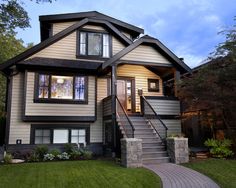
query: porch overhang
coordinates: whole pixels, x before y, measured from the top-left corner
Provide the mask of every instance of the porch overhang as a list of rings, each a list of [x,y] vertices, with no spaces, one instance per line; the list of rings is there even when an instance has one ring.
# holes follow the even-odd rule
[[[191,68],[189,67],[180,59],[172,52],[166,47],[158,40],[147,35],[145,35],[127,47],[122,50],[111,58],[102,64],[102,69],[105,69],[110,66],[115,65],[122,64],[120,63],[137,64],[146,66],[165,67],[174,67],[178,71],[181,73],[191,72]],[[169,63],[165,63],[161,62],[160,63],[156,62],[142,61],[123,60],[122,58],[133,50],[134,50],[141,45],[146,45],[151,46],[154,48],[169,61]]]

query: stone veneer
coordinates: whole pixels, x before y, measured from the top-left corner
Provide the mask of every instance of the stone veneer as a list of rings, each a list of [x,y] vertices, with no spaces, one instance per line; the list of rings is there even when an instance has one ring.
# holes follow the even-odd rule
[[[132,138],[122,138],[121,141],[121,162],[122,166],[124,166],[128,168],[131,167],[135,168],[137,167],[141,167],[142,165],[142,139]]]
[[[182,163],[186,163],[189,162],[189,157],[188,142],[188,138],[178,138],[172,137],[174,138],[168,138],[166,139],[167,143],[167,149],[171,162],[178,164]]]

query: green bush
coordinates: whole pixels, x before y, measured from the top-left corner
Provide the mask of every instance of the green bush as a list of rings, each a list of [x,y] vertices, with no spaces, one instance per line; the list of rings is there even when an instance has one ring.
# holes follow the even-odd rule
[[[30,162],[39,162],[40,160],[39,156],[34,152],[33,151],[29,157],[28,157],[27,161]]]
[[[92,159],[93,153],[90,151],[84,150],[82,154],[83,159]]]
[[[73,144],[68,143],[64,145],[64,152],[65,152],[70,155],[72,153],[76,150],[75,149],[73,145]]]
[[[230,148],[232,144],[232,141],[228,139],[220,140],[213,139],[209,139],[204,142],[204,145],[210,148],[210,152],[213,157],[221,158],[225,158],[233,156],[234,154],[233,152]]]
[[[55,156],[59,155],[61,152],[57,149],[53,149],[48,153],[54,155]]]
[[[71,159],[75,160],[79,160],[81,158],[82,154],[80,151],[81,150],[75,150],[69,155],[71,155]]]
[[[3,162],[4,161],[5,164],[10,164],[12,161],[12,155],[8,153],[4,156]]]
[[[34,150],[35,155],[38,156],[39,160],[43,160],[44,159],[44,155],[48,153],[48,147],[43,145],[39,146],[37,146]]]

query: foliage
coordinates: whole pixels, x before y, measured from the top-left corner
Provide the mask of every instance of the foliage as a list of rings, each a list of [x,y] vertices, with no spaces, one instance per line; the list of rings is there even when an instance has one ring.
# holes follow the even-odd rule
[[[84,150],[86,151],[83,151],[82,155],[83,159],[92,159],[93,153],[90,151]]]
[[[58,155],[57,156],[58,159],[63,160],[69,160],[70,159],[70,155],[68,153],[64,152]]]
[[[57,149],[53,149],[48,153],[51,154],[55,156],[59,155],[60,153],[61,152]]]
[[[71,153],[70,154],[71,157],[70,158],[74,160],[78,160],[81,159],[82,154],[80,150],[75,150]]]
[[[236,160],[213,159],[206,159],[208,160],[204,160],[188,163],[183,165],[197,171],[206,175],[212,179],[215,180],[218,185],[222,188],[235,188],[236,182]]]
[[[6,153],[3,160],[5,164],[10,164],[12,161],[12,155],[8,153]]]
[[[39,162],[40,160],[39,155],[38,155],[34,152],[32,152],[27,161],[28,162]]]
[[[222,43],[216,48],[215,52],[210,55],[208,63],[202,66],[198,67],[198,69],[194,70],[193,74],[182,79],[179,85],[179,96],[185,105],[186,111],[199,110],[207,110],[208,114],[208,125],[213,129],[221,126],[221,128],[226,129],[226,136],[234,140],[235,136],[233,134],[232,127],[235,127],[236,123],[236,113],[235,109],[236,103],[236,73],[236,25],[233,25],[231,28],[222,32],[220,32],[226,36],[226,40]]]
[[[68,143],[64,145],[63,148],[66,153],[71,154],[75,149],[73,144],[69,143]]]
[[[39,145],[41,146],[37,146],[34,150],[34,153],[37,157],[38,155],[39,160],[43,160],[44,159],[44,155],[48,153],[48,147],[44,145]]]
[[[54,160],[55,156],[53,154],[49,153],[48,153],[44,155],[44,159],[42,160],[47,161],[49,160],[50,161]]]
[[[221,158],[225,158],[233,156],[234,153],[230,150],[231,144],[232,146],[232,141],[228,139],[220,140],[213,139],[209,139],[205,141],[204,145],[210,148],[210,152],[214,157]]]

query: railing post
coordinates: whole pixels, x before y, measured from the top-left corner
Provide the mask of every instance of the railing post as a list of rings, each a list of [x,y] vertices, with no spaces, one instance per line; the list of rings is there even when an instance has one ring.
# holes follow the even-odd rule
[[[111,82],[111,88],[112,104],[112,118],[113,134],[114,139],[113,142],[114,148],[116,148],[116,120],[116,100],[117,88],[116,90],[117,86],[117,72],[116,67],[117,69],[116,65],[112,65],[112,69]]]

